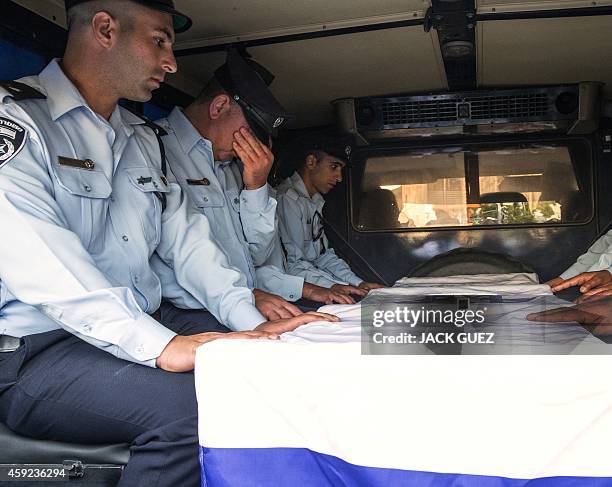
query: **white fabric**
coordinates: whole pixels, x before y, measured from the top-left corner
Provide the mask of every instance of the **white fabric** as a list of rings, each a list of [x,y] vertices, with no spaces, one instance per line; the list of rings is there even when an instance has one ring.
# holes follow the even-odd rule
[[[508,297],[552,296],[552,292],[547,284],[539,284],[536,274],[518,273],[509,274],[490,274],[442,277],[403,278],[397,281],[393,287],[374,290],[368,296],[389,295],[395,295],[400,296],[430,294],[428,295],[445,294],[455,294],[468,295],[472,294],[483,295],[502,295]]]
[[[361,354],[360,304],[324,306],[321,311],[334,312],[343,319],[340,324],[312,323],[282,336],[279,342],[218,340],[197,349],[195,378],[200,413],[199,430],[201,446],[215,448],[296,447],[333,455],[358,465],[425,471],[530,478],[549,476],[611,476],[608,441],[612,434],[612,356],[548,356],[464,356],[400,355],[369,356]],[[534,285],[529,276],[506,276],[504,287],[524,280],[526,286]],[[411,283],[401,279],[393,291]],[[466,277],[446,279],[451,285]],[[495,280],[491,276],[473,281]],[[593,343],[585,334],[585,345]],[[250,414],[243,414],[246,403]],[[218,421],[221,416],[232,420]],[[392,290],[380,290],[381,295]]]

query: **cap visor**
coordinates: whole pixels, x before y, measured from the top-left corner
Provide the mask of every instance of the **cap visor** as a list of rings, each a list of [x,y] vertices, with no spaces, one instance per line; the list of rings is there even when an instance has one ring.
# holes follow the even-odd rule
[[[171,6],[164,3],[155,1],[133,0],[149,8],[171,14],[173,18],[173,28],[176,33],[181,33],[187,31],[192,25],[192,21],[190,17],[178,11]]]
[[[269,140],[271,136],[267,129],[262,126],[255,121],[254,117],[253,117],[246,113],[245,117],[249,125],[249,127],[259,141],[268,147],[270,146]]]
[[[173,27],[176,34],[181,33],[187,31],[192,25],[192,20],[187,16],[175,11],[172,13],[173,17]]]

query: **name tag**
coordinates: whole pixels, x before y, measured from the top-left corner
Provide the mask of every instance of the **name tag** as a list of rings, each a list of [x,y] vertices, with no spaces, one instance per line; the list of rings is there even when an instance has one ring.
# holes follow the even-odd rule
[[[210,181],[206,178],[201,178],[203,179],[186,179],[187,184],[190,185],[201,185],[206,186],[210,185]]]
[[[70,158],[62,156],[58,156],[58,163],[63,166],[75,167],[76,168],[88,170],[93,170],[96,164],[90,159],[81,160],[77,159]]]

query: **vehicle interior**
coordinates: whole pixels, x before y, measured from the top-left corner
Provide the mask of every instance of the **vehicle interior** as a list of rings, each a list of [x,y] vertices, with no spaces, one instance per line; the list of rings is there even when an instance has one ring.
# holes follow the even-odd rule
[[[193,18],[194,28],[176,37],[175,52],[179,68],[146,104],[126,103],[154,121],[176,106],[187,106],[224,59],[228,46],[245,50],[276,76],[270,89],[294,117],[274,142],[276,165],[270,181],[276,183],[293,172],[292,149],[304,134],[350,135],[355,143],[342,183],[326,197],[324,217],[330,244],[367,280],[391,285],[399,278],[410,275],[436,257],[458,248],[472,249],[464,258],[478,274],[482,252],[497,253],[537,273],[542,282],[557,276],[609,228],[612,221],[612,53],[612,0],[349,0],[300,2],[292,0],[222,1],[175,0],[176,6]],[[67,36],[63,0],[14,0],[4,2],[0,25],[1,79],[14,79],[39,72],[51,58],[60,57]],[[130,453],[125,445],[70,445],[19,438],[0,424],[0,463],[65,464],[73,481],[95,480],[97,485],[114,485]]]

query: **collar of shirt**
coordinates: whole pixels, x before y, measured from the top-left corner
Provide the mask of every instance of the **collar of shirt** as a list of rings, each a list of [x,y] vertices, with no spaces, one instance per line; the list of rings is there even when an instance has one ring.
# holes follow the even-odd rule
[[[94,113],[88,105],[86,101],[78,90],[65,74],[61,68],[58,59],[53,59],[39,75],[39,80],[47,95],[47,101],[50,115],[53,121],[59,120],[59,118],[77,108],[84,108],[101,120],[103,120],[100,116]],[[121,127],[125,132],[128,137],[133,133],[132,125],[139,125],[145,123],[142,119],[138,117],[126,110],[122,110],[117,106],[110,118],[113,129],[116,130]]]
[[[216,164],[220,167],[222,168],[227,167],[239,160],[235,158],[234,158],[223,161],[216,161]]]
[[[198,143],[203,144],[205,151],[210,153],[212,157],[212,143],[208,140],[202,137],[201,135],[179,107],[175,107],[168,116],[168,121],[177,138],[179,143],[185,154],[189,154]]]
[[[291,185],[298,194],[300,196],[312,202],[312,204],[316,206],[319,211],[321,210],[325,202],[324,198],[317,192],[311,197],[308,192],[302,178],[296,170],[290,177]]]
[[[219,177],[220,171],[222,172],[224,167],[231,164],[232,160],[219,162],[215,163],[213,155],[212,142],[202,136],[191,122],[179,107],[175,107],[169,115],[167,120],[184,153],[193,158],[191,151],[195,148],[205,156],[204,159],[214,173]],[[195,164],[199,159],[194,159]]]

